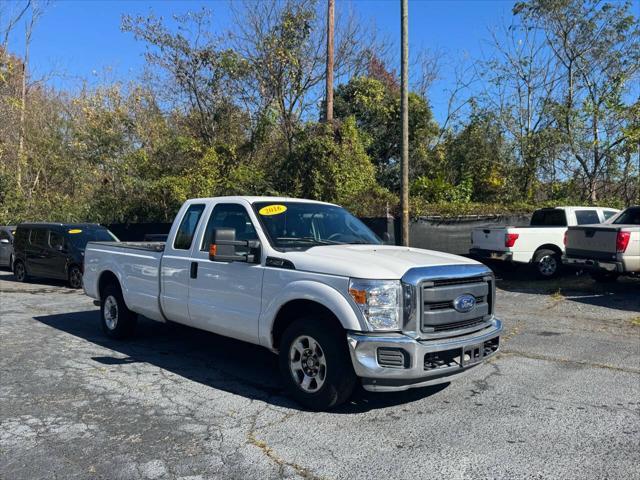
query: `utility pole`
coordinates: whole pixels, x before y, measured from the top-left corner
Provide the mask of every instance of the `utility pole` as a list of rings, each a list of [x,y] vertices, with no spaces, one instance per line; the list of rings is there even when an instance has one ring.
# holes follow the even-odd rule
[[[409,137],[408,127],[409,123],[408,100],[408,0],[401,0],[401,132],[401,216],[402,245],[409,246],[409,157],[409,153],[408,149]]]
[[[328,0],[327,25],[327,40],[326,63],[326,93],[325,100],[326,106],[325,117],[325,121],[330,124],[333,120],[333,85],[334,63],[334,20],[335,0]]]

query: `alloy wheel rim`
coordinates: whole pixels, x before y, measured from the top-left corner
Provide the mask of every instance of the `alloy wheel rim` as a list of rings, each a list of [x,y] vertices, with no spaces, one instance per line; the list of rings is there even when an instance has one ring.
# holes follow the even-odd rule
[[[553,275],[557,268],[557,261],[553,256],[547,255],[540,260],[539,265],[539,270],[543,275],[548,276]]]
[[[17,263],[15,267],[15,273],[16,277],[18,280],[22,280],[24,277],[24,268],[22,264],[21,263]]]
[[[81,279],[82,277],[78,269],[72,269],[70,276],[70,282],[71,286],[75,288],[79,288],[81,285]]]
[[[300,335],[292,342],[289,353],[289,366],[292,377],[300,389],[307,393],[314,393],[320,390],[325,383],[327,371],[326,357],[320,344],[313,338],[307,335]]]
[[[106,325],[109,330],[113,330],[116,328],[118,319],[118,307],[117,302],[113,296],[109,296],[104,300],[103,317]]]

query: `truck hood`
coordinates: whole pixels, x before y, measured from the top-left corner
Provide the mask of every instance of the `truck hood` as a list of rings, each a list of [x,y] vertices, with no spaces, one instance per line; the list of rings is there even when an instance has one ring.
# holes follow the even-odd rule
[[[460,256],[434,251],[405,247],[382,245],[332,245],[313,247],[303,252],[288,252],[277,256],[291,260],[297,270],[347,277],[373,279],[400,279],[410,269],[416,267],[479,264],[479,262]]]

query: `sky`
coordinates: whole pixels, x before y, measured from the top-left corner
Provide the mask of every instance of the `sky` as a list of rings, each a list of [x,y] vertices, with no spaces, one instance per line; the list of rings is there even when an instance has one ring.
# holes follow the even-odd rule
[[[152,13],[167,18],[173,15],[199,10],[203,5],[214,12],[214,29],[225,29],[233,16],[229,13],[229,0],[210,1],[128,0],[94,0],[90,1],[68,0],[54,0],[47,8],[35,29],[30,49],[31,74],[36,78],[55,73],[47,82],[59,88],[71,89],[78,88],[83,79],[96,82],[100,80],[127,80],[139,78],[144,66],[144,45],[134,39],[132,34],[120,31],[121,19],[124,14],[141,15]],[[409,32],[410,52],[414,53],[423,48],[441,52],[441,75],[430,91],[430,100],[436,120],[441,121],[446,114],[447,92],[453,81],[455,68],[467,58],[480,58],[489,48],[490,29],[510,20],[513,1],[507,0],[409,0]],[[376,26],[383,34],[399,39],[400,31],[400,0],[336,0],[336,17],[353,9],[363,21]],[[17,30],[8,44],[11,51],[22,55],[24,47],[24,33]],[[634,1],[635,10],[640,12],[640,0]],[[16,7],[18,3],[4,3]],[[398,46],[397,58],[399,63],[400,54]]]

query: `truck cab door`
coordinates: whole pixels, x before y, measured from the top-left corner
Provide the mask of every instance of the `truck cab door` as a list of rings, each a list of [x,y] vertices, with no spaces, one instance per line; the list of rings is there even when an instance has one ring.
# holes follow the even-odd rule
[[[223,335],[254,343],[258,341],[258,329],[261,306],[261,296],[264,267],[259,263],[213,261],[209,259],[209,247],[213,242],[216,228],[234,228],[237,240],[259,240],[254,224],[245,206],[239,203],[219,203],[214,206],[206,225],[199,237],[198,248],[193,250],[193,268],[189,286],[189,309],[190,325]],[[246,253],[246,247],[235,247],[237,255]]]
[[[189,286],[191,267],[191,253],[195,235],[206,205],[198,203],[191,203],[175,217],[181,219],[175,232],[171,232],[168,238],[172,243],[166,243],[160,266],[161,288],[160,300],[164,314],[169,320],[180,323],[190,324],[188,306]]]

